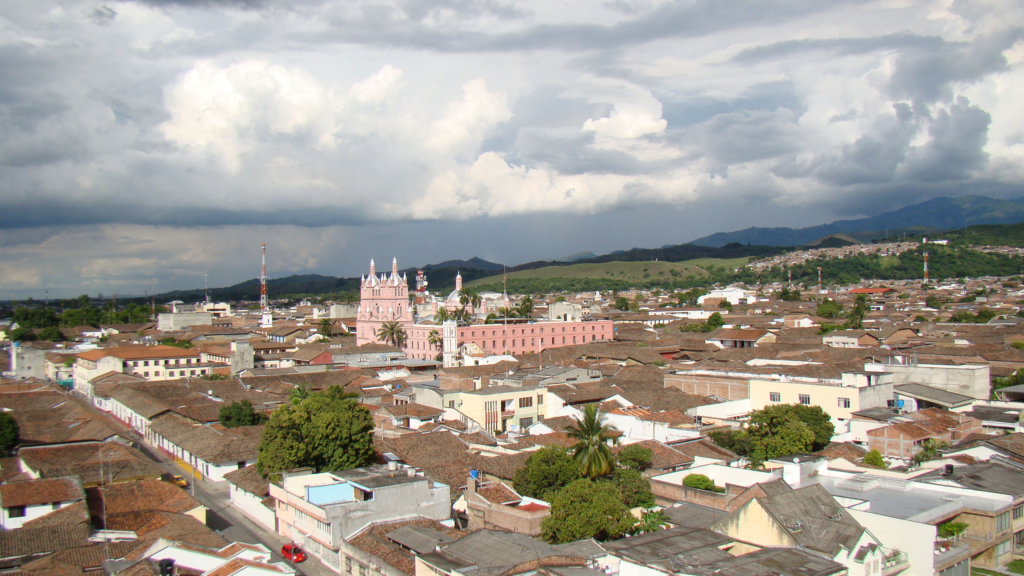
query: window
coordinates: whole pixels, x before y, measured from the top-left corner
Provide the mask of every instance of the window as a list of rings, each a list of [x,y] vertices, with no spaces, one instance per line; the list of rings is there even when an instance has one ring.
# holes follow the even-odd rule
[[[351,573],[352,571],[352,558],[346,554],[345,559],[345,568],[346,572]]]
[[[1024,516],[1024,504],[1020,504],[1015,506],[1013,510],[1013,519],[1018,519]]]
[[[317,518],[317,528],[322,532],[326,534],[331,534],[331,524],[322,521]]]
[[[1007,554],[1011,551],[1011,540],[1008,539],[996,545],[995,550],[995,555],[998,557]]]
[[[799,397],[799,403],[805,405],[810,405],[811,403],[810,396],[805,394],[800,394]]]
[[[996,517],[996,531],[998,532],[1009,529],[1011,524],[1011,513],[1008,511],[1000,514]]]
[[[544,402],[544,396],[542,395],[538,395],[537,398],[537,403],[538,405],[542,405]]]
[[[1019,546],[1024,545],[1024,530],[1021,530],[1014,535],[1014,540],[1015,544]]]
[[[769,400],[771,401],[769,402],[781,402],[781,394],[778,392],[770,392],[769,396],[770,396]]]
[[[455,402],[454,400],[450,400],[448,403],[448,407],[451,408],[455,408]]]
[[[843,408],[849,408],[851,407],[851,403],[849,398],[838,398],[838,407]]]
[[[520,431],[524,430],[533,424],[533,417],[520,418]]]
[[[148,377],[150,376],[150,372],[146,371],[145,373],[144,371],[144,377]]]
[[[51,510],[59,510],[61,507],[62,502],[55,502],[51,504]]]
[[[26,513],[26,506],[15,506],[7,508],[8,518],[20,518],[25,517]]]
[[[525,408],[533,406],[533,401],[532,397],[520,397],[519,400],[519,408]]]

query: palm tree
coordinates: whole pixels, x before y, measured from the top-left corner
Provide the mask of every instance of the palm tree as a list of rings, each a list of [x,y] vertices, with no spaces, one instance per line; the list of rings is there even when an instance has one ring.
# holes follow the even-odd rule
[[[428,335],[428,344],[436,348],[440,348],[443,342],[441,337],[437,330],[431,330]]]
[[[329,339],[332,335],[333,329],[333,324],[329,318],[322,318],[318,325],[318,332]]]
[[[515,309],[511,309],[503,307],[498,310],[499,317],[504,318],[512,318],[517,317],[517,313]]]
[[[385,321],[377,332],[377,338],[384,343],[390,343],[397,348],[401,348],[407,339],[407,336],[401,324],[396,321]]]
[[[519,316],[526,318],[528,318],[533,310],[534,304],[531,297],[528,295],[523,298],[518,307]]]
[[[615,469],[615,459],[608,444],[608,439],[617,444],[617,439],[611,435],[612,428],[604,423],[604,416],[600,413],[596,404],[589,404],[584,407],[582,418],[576,420],[575,424],[565,428],[566,435],[577,441],[570,449],[584,476],[595,478],[609,474]]]
[[[481,306],[482,298],[477,290],[468,288],[462,290],[460,293],[460,302],[463,306],[464,309],[467,305],[471,305],[474,310],[477,310]]]
[[[450,313],[446,308],[442,307],[438,311],[434,316],[435,322],[442,323],[448,320],[452,320]]]

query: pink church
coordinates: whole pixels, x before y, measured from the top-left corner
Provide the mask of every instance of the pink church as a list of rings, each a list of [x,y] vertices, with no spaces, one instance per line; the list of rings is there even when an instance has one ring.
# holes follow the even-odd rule
[[[614,338],[613,322],[609,320],[591,321],[549,321],[516,319],[504,324],[484,324],[458,325],[456,338],[458,345],[473,343],[485,351],[495,355],[507,353],[518,355],[533,352],[538,353],[546,349],[610,340]],[[391,275],[377,277],[374,263],[371,259],[369,275],[361,280],[360,303],[357,313],[357,344],[378,343],[377,332],[385,321],[396,321],[403,325],[407,336],[405,351],[410,358],[433,360],[440,352],[440,346],[429,344],[432,332],[442,333],[442,326],[431,323],[415,323],[410,304],[408,283],[404,275],[399,277],[397,260],[393,261]],[[457,280],[457,288],[440,306],[446,306],[457,298],[457,290],[461,289],[461,275]]]

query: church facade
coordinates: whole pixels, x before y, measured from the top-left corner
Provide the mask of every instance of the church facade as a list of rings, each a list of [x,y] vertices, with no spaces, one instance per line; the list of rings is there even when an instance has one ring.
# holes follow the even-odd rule
[[[416,322],[409,296],[409,286],[405,275],[399,275],[397,260],[393,260],[391,274],[378,276],[372,259],[369,275],[361,279],[360,302],[357,312],[356,344],[381,343],[376,335],[385,322],[394,321],[402,325],[407,336],[403,351],[412,359],[434,360],[441,352],[441,346],[430,341],[440,340],[443,326],[430,322]],[[510,319],[505,323],[457,325],[455,336],[458,345],[473,343],[488,353],[517,355],[540,352],[547,349],[614,340],[613,322],[609,320],[546,321],[542,320]],[[422,313],[426,307],[433,313],[441,307],[449,308],[458,302],[458,292],[463,288],[460,275],[456,280],[456,290],[442,301],[426,306],[418,303],[418,308]],[[470,312],[483,315],[489,310],[483,302],[479,308]],[[510,306],[507,297],[502,297],[504,306]],[[415,299],[421,298],[422,294],[414,294]]]

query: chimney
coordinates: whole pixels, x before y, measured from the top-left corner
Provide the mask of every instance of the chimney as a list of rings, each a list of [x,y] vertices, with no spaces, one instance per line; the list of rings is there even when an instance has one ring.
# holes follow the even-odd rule
[[[174,576],[174,570],[175,560],[167,558],[158,561],[159,576]]]

